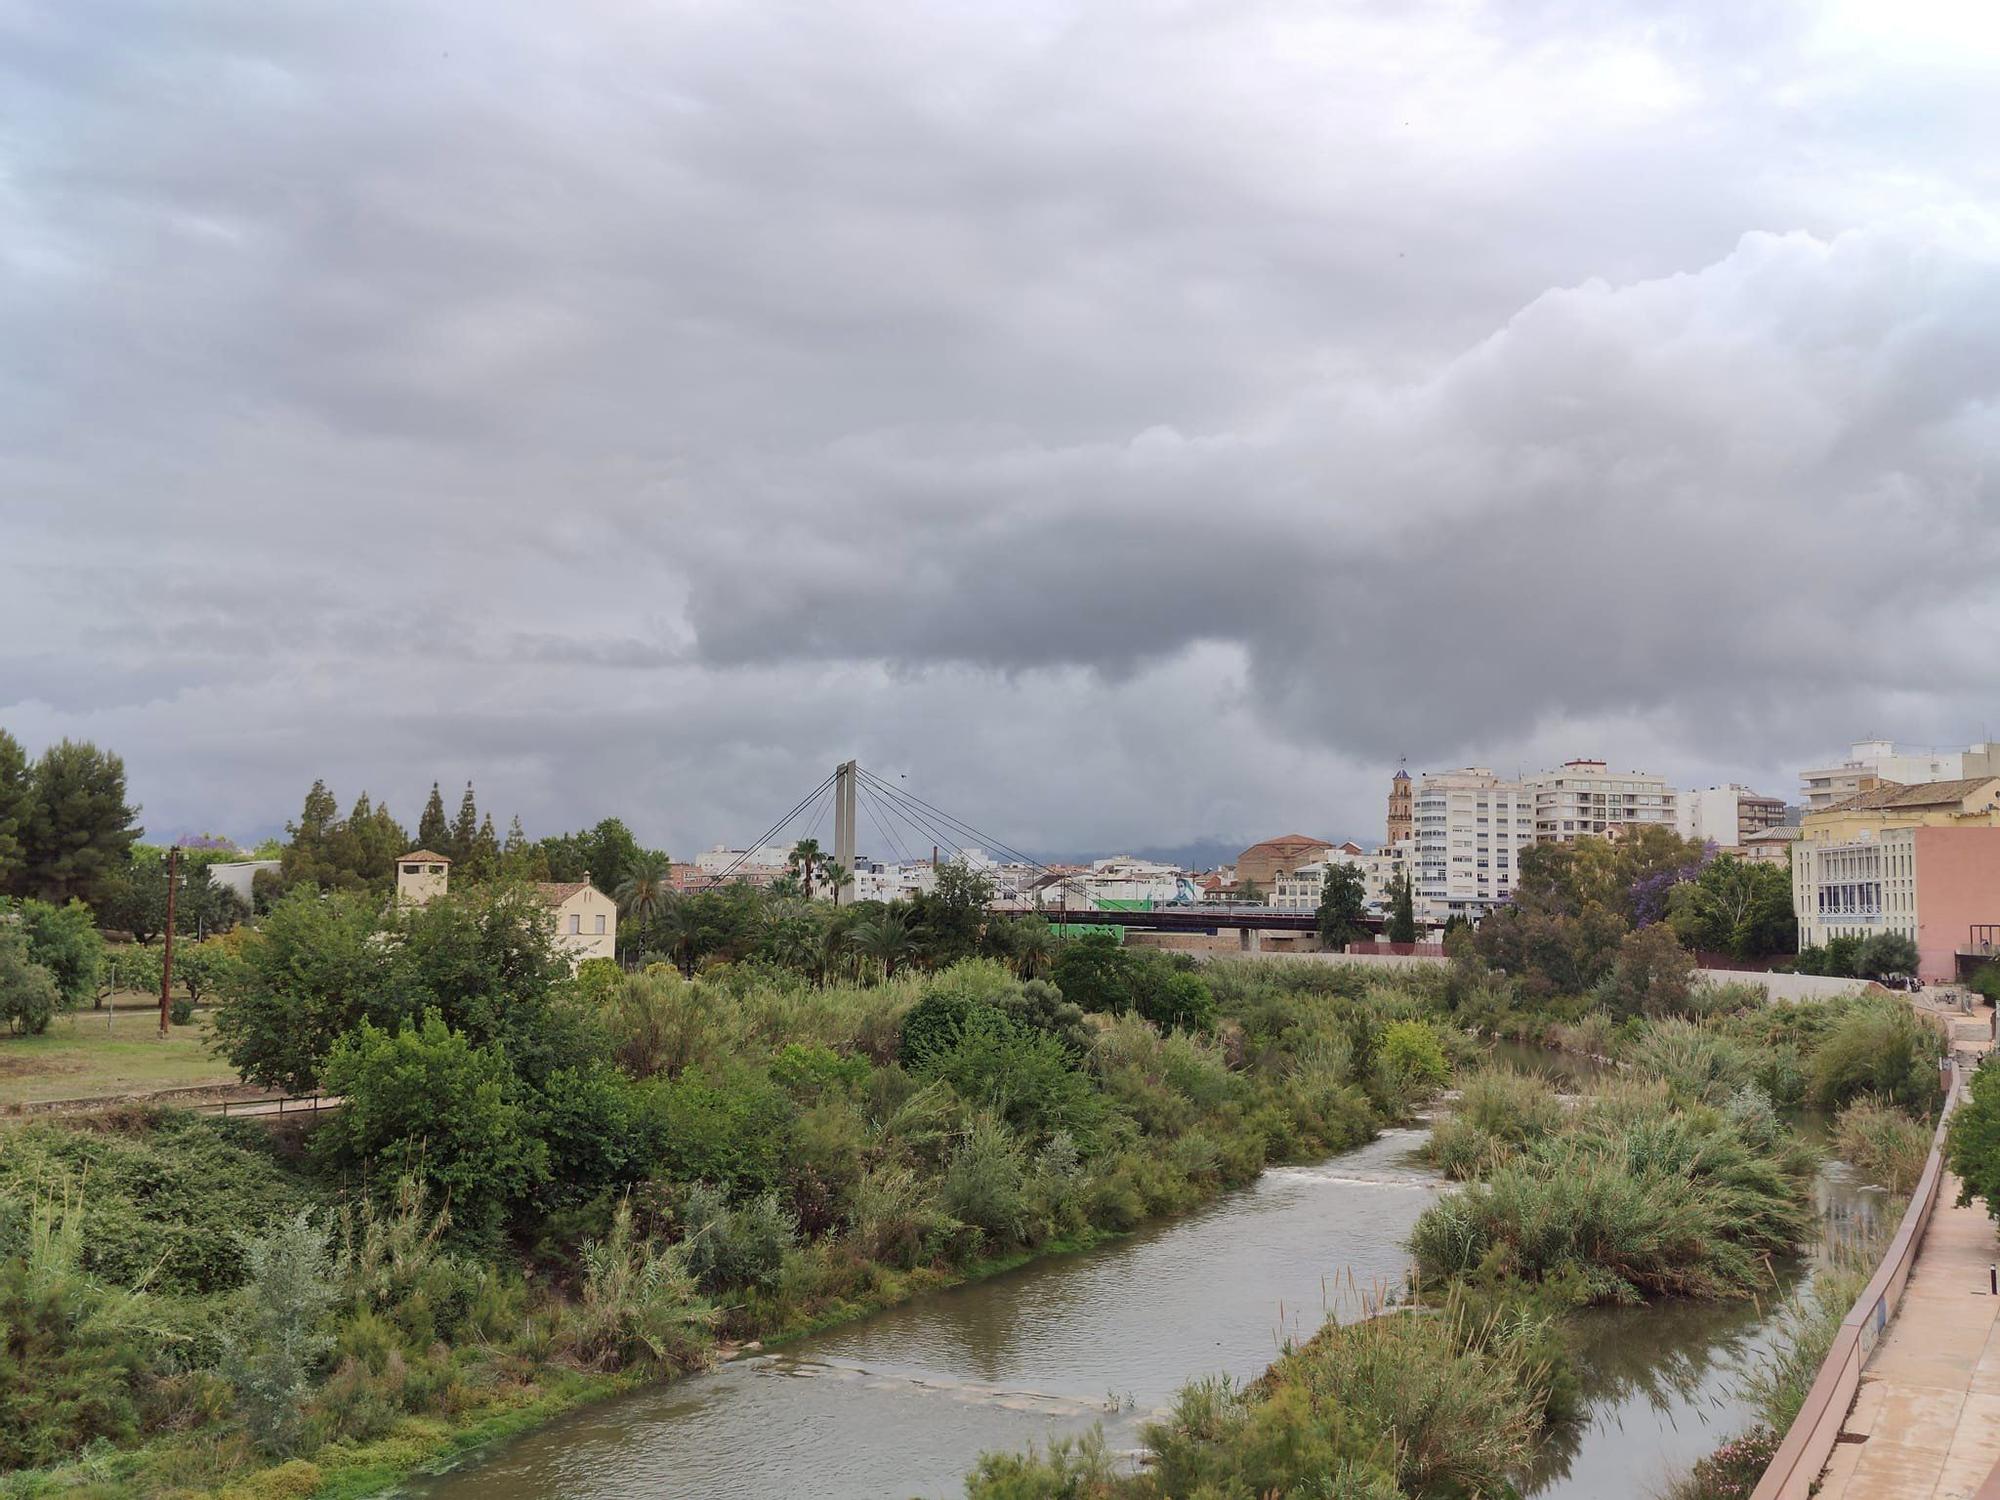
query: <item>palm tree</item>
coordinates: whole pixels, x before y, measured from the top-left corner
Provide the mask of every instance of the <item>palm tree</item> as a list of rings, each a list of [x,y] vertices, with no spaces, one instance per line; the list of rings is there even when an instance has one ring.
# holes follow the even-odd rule
[[[849,873],[813,839],[807,838],[795,844],[788,859],[788,871],[799,880],[805,898],[811,900],[816,883],[822,883],[835,892],[849,881]]]
[[[694,908],[685,898],[663,897],[651,926],[651,935],[665,943],[668,952],[684,974],[691,974],[700,925]]]
[[[666,885],[671,869],[670,861],[663,852],[639,849],[628,860],[621,880],[612,893],[622,916],[642,925],[653,918],[663,907],[667,898]]]
[[[894,908],[888,908],[872,919],[857,925],[849,934],[849,941],[857,952],[880,963],[884,982],[892,977],[899,962],[915,953],[916,945],[907,914]]]
[[[1025,980],[1037,977],[1052,957],[1055,945],[1053,933],[1045,919],[1031,915],[1012,923],[1012,955],[1018,975]]]

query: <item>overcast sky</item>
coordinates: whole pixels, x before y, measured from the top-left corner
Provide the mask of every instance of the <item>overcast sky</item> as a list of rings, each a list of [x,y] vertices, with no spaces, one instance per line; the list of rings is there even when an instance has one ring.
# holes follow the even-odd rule
[[[1393,766],[1535,769],[1573,755],[1791,794],[1798,769],[1869,733],[1945,745],[1999,733],[2000,13],[1989,3],[1622,5],[1564,0],[1016,0],[923,6],[890,0],[0,1],[0,722],[34,749],[67,734],[120,750],[150,830],[271,831],[323,776],[344,803],[365,788],[411,824],[434,777],[543,833],[617,813],[675,855],[750,836],[849,754],[1018,846],[1047,851],[1378,829]]]

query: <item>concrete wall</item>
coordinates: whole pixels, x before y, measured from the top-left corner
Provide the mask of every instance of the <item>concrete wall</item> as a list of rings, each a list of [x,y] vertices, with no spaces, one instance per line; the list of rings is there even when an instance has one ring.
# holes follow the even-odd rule
[[[1777,973],[1766,973],[1700,968],[1697,972],[1700,977],[1713,983],[1746,983],[1764,987],[1768,998],[1775,1000],[1817,999],[1850,994],[1869,988],[1869,982],[1850,978]]]

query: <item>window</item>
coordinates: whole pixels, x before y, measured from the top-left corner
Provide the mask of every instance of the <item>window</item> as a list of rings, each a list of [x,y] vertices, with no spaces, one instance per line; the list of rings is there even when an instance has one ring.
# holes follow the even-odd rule
[[[595,920],[595,932],[600,935],[606,933],[606,916],[601,913],[596,915]]]
[[[572,935],[580,935],[580,915],[572,912],[568,918],[568,933]]]
[[[402,868],[404,873],[410,875],[417,875],[422,873],[422,866],[413,863],[411,864],[405,864]]]

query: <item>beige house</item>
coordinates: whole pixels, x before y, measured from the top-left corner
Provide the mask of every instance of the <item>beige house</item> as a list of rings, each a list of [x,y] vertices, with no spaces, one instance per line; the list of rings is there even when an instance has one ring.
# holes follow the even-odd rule
[[[588,880],[569,882],[537,882],[533,891],[547,912],[557,947],[569,957],[572,967],[590,958],[616,959],[617,905]],[[397,903],[406,906],[422,906],[447,893],[450,858],[424,849],[403,855],[397,862]]]
[[[446,893],[450,858],[427,850],[418,849],[401,856],[397,863],[396,897],[398,905],[421,906]]]
[[[593,958],[615,959],[617,914],[616,903],[587,880],[574,882],[538,882],[535,887],[536,894],[551,913],[557,945],[570,955],[572,966]]]

